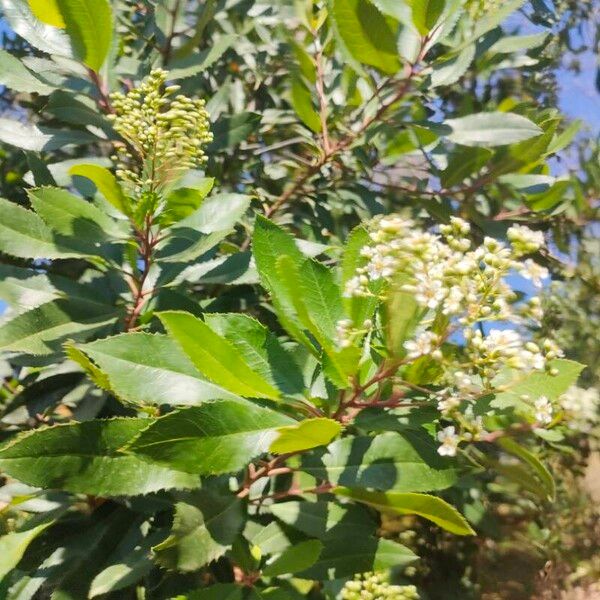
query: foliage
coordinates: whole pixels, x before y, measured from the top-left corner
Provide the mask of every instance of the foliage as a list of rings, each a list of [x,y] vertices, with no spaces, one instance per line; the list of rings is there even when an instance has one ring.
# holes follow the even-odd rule
[[[506,91],[499,78],[551,72],[550,36],[506,32],[502,23],[525,2],[434,1],[341,0],[262,3],[253,1],[2,0],[3,15],[17,37],[0,54],[0,77],[13,110],[0,118],[0,139],[9,149],[12,183],[3,177],[0,296],[10,305],[0,326],[3,386],[0,407],[0,524],[0,590],[5,598],[278,598],[430,597],[447,592],[419,580],[419,570],[435,564],[435,555],[406,536],[390,535],[390,522],[465,547],[472,536],[488,537],[483,501],[498,491],[546,507],[556,498],[556,483],[543,459],[564,453],[595,427],[597,397],[574,386],[588,356],[544,321],[543,284],[564,276],[564,267],[551,249],[595,216],[590,190],[573,174],[553,175],[552,165],[578,133],[543,94],[524,97]],[[535,3],[524,13],[538,23],[543,9]],[[517,287],[524,277],[536,288],[524,295]]]

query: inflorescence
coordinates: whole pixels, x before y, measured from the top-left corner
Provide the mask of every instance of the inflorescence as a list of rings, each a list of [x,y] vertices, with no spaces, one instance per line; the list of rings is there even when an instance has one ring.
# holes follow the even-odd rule
[[[133,188],[134,193],[157,192],[188,170],[201,165],[206,159],[203,148],[213,140],[204,100],[192,99],[180,94],[175,96],[180,87],[176,85],[166,86],[167,71],[156,69],[140,86],[129,91],[126,95],[119,92],[110,95],[114,114],[110,115],[114,128],[127,143],[118,147],[115,159],[117,163],[116,176]]]
[[[498,380],[509,371],[513,377],[535,371],[557,374],[551,362],[564,354],[550,338],[536,344],[518,330],[518,326],[538,324],[543,315],[539,295],[521,301],[506,279],[516,273],[530,280],[539,289],[549,274],[547,270],[526,256],[539,250],[544,244],[543,234],[519,225],[512,226],[507,233],[509,245],[487,236],[480,246],[474,248],[469,238],[470,226],[464,220],[453,217],[448,225],[441,225],[439,235],[419,229],[414,222],[396,214],[375,219],[370,232],[371,243],[362,248],[364,263],[346,284],[344,293],[347,297],[376,296],[383,301],[398,293],[412,295],[420,311],[418,328],[404,344],[405,363],[426,356],[438,362],[444,374],[440,380],[444,387],[436,393],[437,406],[444,420],[454,419],[456,424],[447,426],[438,433],[440,455],[455,455],[459,442],[479,439],[484,432],[481,416],[474,417],[475,401],[502,386]],[[555,406],[543,396],[538,398],[521,397],[522,402],[529,407],[529,415],[540,427],[553,422]],[[340,346],[345,347],[362,338],[365,323],[355,324],[343,319],[338,325],[337,333]],[[463,349],[463,353],[443,352],[451,335]],[[506,326],[487,329],[484,324],[501,321]]]
[[[419,600],[419,595],[415,586],[411,585],[405,586],[395,585],[389,584],[389,574],[386,572],[381,572],[375,573],[369,572],[356,575],[353,580],[346,582],[339,596],[341,600],[382,600],[386,599],[403,600]]]

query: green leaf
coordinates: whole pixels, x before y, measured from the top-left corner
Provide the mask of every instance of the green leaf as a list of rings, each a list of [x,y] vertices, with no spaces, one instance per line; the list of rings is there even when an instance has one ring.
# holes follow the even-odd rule
[[[369,0],[332,0],[331,14],[336,23],[339,34],[353,57],[362,63],[373,66],[388,74],[395,74],[401,67],[396,46],[395,33],[385,18]]]
[[[321,132],[321,121],[319,115],[313,106],[312,95],[310,91],[299,76],[295,75],[292,79],[291,88],[291,93],[290,97],[292,106],[300,119],[306,126],[314,132]]]
[[[468,46],[457,55],[443,62],[434,65],[431,74],[431,88],[450,85],[455,83],[465,74],[472,62],[475,56],[475,45],[473,44]]]
[[[251,397],[260,398],[278,399],[281,393],[259,373],[252,369],[239,353],[234,345],[224,338],[215,333],[207,324],[188,313],[171,311],[160,313],[159,317],[170,335],[190,358],[197,369],[210,380],[235,394]]]
[[[298,574],[301,579],[337,579],[349,577],[357,573],[386,570],[395,567],[405,567],[419,559],[413,552],[406,547],[390,540],[364,536],[350,536],[348,537],[337,537],[327,541],[319,558],[315,564],[305,571]]]
[[[450,133],[444,135],[452,142],[468,146],[500,146],[523,141],[542,134],[542,129],[525,117],[514,113],[496,112],[474,114],[454,119],[447,119],[443,125],[450,128]]]
[[[389,492],[376,492],[355,488],[337,487],[332,490],[333,493],[368,505],[381,512],[403,515],[417,515],[433,522],[442,528],[457,535],[474,535],[475,533],[463,516],[453,507],[438,497],[425,494]]]
[[[209,48],[200,52],[194,52],[190,56],[169,62],[169,80],[183,79],[205,71],[212,65],[232,46],[239,36],[236,34],[225,34],[212,43]]]
[[[401,357],[405,355],[406,351],[404,347],[404,342],[412,336],[421,320],[424,312],[422,308],[416,301],[413,294],[408,293],[401,290],[402,281],[398,281],[388,295],[387,301],[385,306],[384,319],[387,347],[392,356]]]
[[[280,555],[266,565],[262,570],[262,574],[267,577],[275,577],[287,574],[293,574],[304,570],[314,565],[321,553],[324,545],[318,540],[306,540],[288,548]]]
[[[233,542],[245,524],[245,513],[242,502],[233,494],[222,495],[207,489],[203,489],[193,494],[180,494],[180,501],[175,504],[175,514],[172,533],[165,541],[154,547],[156,559],[161,567],[183,571],[195,571],[223,555]]]
[[[494,152],[486,148],[476,147],[458,147],[450,154],[447,167],[441,174],[441,180],[443,187],[448,188],[463,183],[468,177],[477,175],[486,164],[488,164]]]
[[[83,145],[99,141],[97,137],[89,132],[75,129],[69,130],[54,129],[49,127],[41,127],[7,118],[0,118],[0,141],[18,148],[37,152],[58,150],[67,148],[71,146]]]
[[[423,36],[427,35],[437,24],[445,8],[445,0],[408,0],[407,3],[412,7],[412,19],[415,26],[419,33]]]
[[[268,382],[282,391],[285,395],[302,397],[305,388],[302,372],[291,354],[284,348],[276,337],[263,325],[248,315],[242,314],[231,314],[207,313],[204,317],[207,324],[210,328],[233,344],[250,368],[264,377]]]
[[[530,467],[544,488],[547,499],[551,501],[555,500],[556,490],[554,479],[549,471],[540,460],[537,456],[511,438],[501,438],[498,442],[502,449],[511,454],[518,457]]]
[[[30,543],[47,528],[52,523],[45,523],[24,531],[11,533],[6,535],[0,536],[0,581],[17,566],[25,553]]]
[[[179,470],[206,475],[237,472],[255,457],[267,451],[276,435],[276,429],[292,422],[289,418],[274,411],[251,404],[224,400],[193,407],[177,410],[157,420],[145,430],[127,447],[127,451],[152,461],[171,466]]]
[[[490,53],[510,53],[522,50],[528,50],[541,46],[548,37],[548,33],[543,33],[527,35],[504,36],[491,46],[489,50]]]
[[[532,372],[524,376],[521,372],[516,372],[508,370],[500,373],[493,383],[495,388],[505,389],[505,391],[497,393],[491,402],[491,406],[495,408],[506,408],[511,407],[528,408],[527,404],[520,398],[524,395],[529,396],[533,402],[541,396],[545,396],[551,401],[556,401],[570,387],[575,384],[581,372],[586,366],[571,360],[558,359],[551,362],[549,367],[558,369],[558,375],[552,376],[545,372]]]
[[[101,166],[93,164],[76,164],[69,169],[69,175],[84,177],[92,181],[98,190],[110,204],[123,214],[128,214],[129,210],[129,202],[115,176],[107,169]]]
[[[39,50],[57,55],[70,57],[73,53],[69,39],[65,32],[36,18],[32,12],[28,0],[3,0],[2,4],[3,14],[13,31]],[[35,0],[39,3],[44,0]]]
[[[56,90],[50,97],[45,109],[49,113],[55,116],[62,122],[76,125],[93,126],[106,130],[110,128],[110,123],[103,113],[99,112],[97,106],[93,100],[89,97],[62,90]]]
[[[35,93],[43,95],[49,95],[54,89],[54,88],[42,82],[32,73],[27,68],[20,60],[4,50],[0,50],[0,85],[3,85],[16,92],[20,92]]]
[[[197,210],[171,227],[166,242],[159,245],[157,252],[157,258],[165,262],[189,262],[210,250],[228,235],[247,210],[251,200],[250,196],[232,193],[213,195],[205,199]]]
[[[0,251],[15,257],[39,259],[66,258],[83,256],[81,252],[67,246],[65,242],[57,243],[51,231],[41,218],[32,211],[26,209],[14,203],[0,198],[0,209],[2,216],[0,223]]]
[[[294,425],[282,427],[277,430],[279,435],[272,443],[270,448],[270,452],[278,454],[283,454],[291,452],[296,452],[309,449],[328,444],[335,437],[340,434],[342,428],[338,422],[327,418],[316,418],[306,420]]]
[[[36,212],[52,230],[61,235],[80,241],[71,243],[76,244],[90,254],[94,254],[94,248],[99,246],[99,242],[107,242],[125,238],[128,228],[118,223],[91,203],[62,189],[50,187],[44,187],[27,191],[31,202]]]
[[[206,149],[208,153],[221,151],[232,148],[248,138],[250,134],[257,130],[262,118],[260,114],[252,112],[244,112],[233,115],[221,117],[212,128],[213,140]]]
[[[149,573],[154,566],[151,555],[151,547],[161,540],[164,536],[164,531],[156,530],[144,538],[141,527],[135,524],[122,536],[119,546],[116,550],[115,555],[110,557],[108,565],[94,577],[89,590],[89,598],[122,590],[134,584]]]
[[[172,339],[164,335],[135,332],[103,339],[76,347],[90,357],[108,379],[109,387],[120,399],[140,405],[197,405],[207,401],[221,399],[240,399],[232,393],[205,380],[189,359]]]
[[[347,504],[343,506],[331,502],[323,501],[310,502],[302,501],[292,501],[273,504],[270,508],[271,513],[282,522],[310,536],[325,539],[354,536],[359,537],[371,536],[375,533],[377,525],[365,508],[359,505]]]
[[[427,434],[413,431],[406,431],[401,433],[387,432],[374,437],[347,437],[332,442],[326,450],[304,455],[301,469],[316,477],[327,480],[336,485],[371,488],[382,490],[407,491],[431,491],[450,487],[458,478],[451,461],[439,456],[436,445]]]
[[[0,327],[0,350],[7,350],[23,352],[36,355],[46,355],[60,350],[60,344],[67,338],[83,340],[92,334],[117,321],[124,314],[121,308],[80,298],[68,298],[46,303],[27,312],[23,313],[4,323]]]
[[[31,11],[38,19],[54,27],[60,28],[64,28],[66,25],[61,14],[60,9],[58,4],[59,0],[28,0]]]
[[[167,197],[165,203],[165,207],[159,218],[161,224],[167,227],[193,214],[200,206],[213,187],[214,183],[214,178],[203,178],[192,187],[185,187],[179,188],[171,192]]]
[[[5,473],[29,485],[50,489],[59,489],[72,492],[108,496],[148,494],[159,490],[173,488],[193,488],[200,484],[197,477],[172,469],[149,463],[132,454],[124,454],[119,450],[153,421],[147,419],[120,418],[111,420],[100,420],[63,424],[31,431],[18,436],[0,449],[0,468]]]
[[[105,62],[112,43],[113,27],[112,10],[108,0],[56,0],[61,15],[78,58],[88,67],[98,73]]]

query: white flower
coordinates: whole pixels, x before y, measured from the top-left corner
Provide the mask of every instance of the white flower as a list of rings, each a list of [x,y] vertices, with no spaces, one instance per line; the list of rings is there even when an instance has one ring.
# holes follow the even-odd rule
[[[438,441],[442,444],[438,448],[438,453],[442,456],[455,456],[457,451],[458,446],[460,439],[456,432],[456,428],[453,426],[447,426],[442,431],[438,432],[437,437]]]
[[[544,424],[548,424],[552,421],[553,415],[553,408],[551,403],[546,396],[541,396],[534,402],[535,410],[535,419],[540,423]]]
[[[404,343],[404,347],[407,351],[407,357],[410,359],[415,359],[421,356],[431,354],[438,339],[436,334],[426,331],[421,333],[413,340],[409,340]]]
[[[364,291],[364,287],[362,284],[360,276],[354,276],[346,282],[343,295],[346,297],[360,296]]]
[[[543,283],[542,280],[549,278],[549,273],[547,269],[539,265],[531,259],[526,259],[518,268],[519,273],[525,278],[532,281],[533,284],[537,287],[542,287]]]
[[[437,407],[439,411],[443,414],[447,414],[452,411],[459,406],[461,402],[461,398],[456,395],[449,395],[451,396],[444,397],[438,400]]]
[[[568,426],[575,431],[587,433],[592,429],[593,425],[599,422],[600,418],[600,395],[597,389],[593,388],[586,389],[575,386],[571,386],[559,400],[561,407],[565,411],[568,422]]]
[[[544,244],[544,236],[543,232],[534,231],[522,225],[514,225],[508,229],[507,234],[508,239],[511,241],[513,248],[517,254],[521,255],[534,252],[540,249]]]

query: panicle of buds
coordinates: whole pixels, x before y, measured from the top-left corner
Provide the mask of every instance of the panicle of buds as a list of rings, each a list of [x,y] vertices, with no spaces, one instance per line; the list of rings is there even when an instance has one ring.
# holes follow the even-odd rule
[[[129,184],[137,195],[146,191],[156,192],[181,176],[185,171],[201,165],[206,159],[204,147],[213,140],[204,100],[192,99],[177,93],[179,85],[165,86],[168,72],[157,69],[139,86],[124,94],[118,92],[110,95],[114,114],[110,115],[115,130],[127,142],[118,148],[113,158],[117,164],[116,174],[125,183]]]

